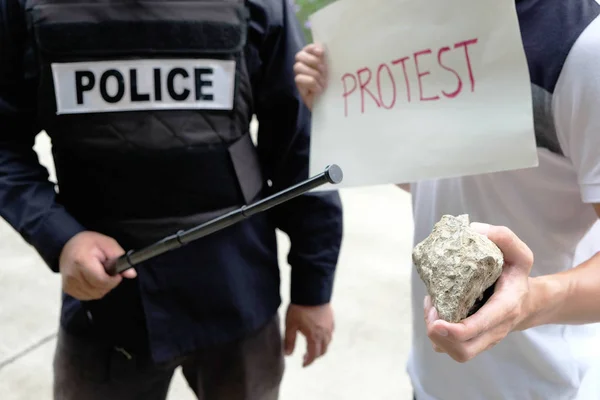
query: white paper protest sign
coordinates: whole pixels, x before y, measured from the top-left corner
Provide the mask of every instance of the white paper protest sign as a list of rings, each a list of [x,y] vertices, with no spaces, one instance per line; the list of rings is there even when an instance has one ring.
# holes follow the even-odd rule
[[[344,171],[344,180],[338,187],[412,182],[427,179],[469,175],[538,166],[534,129],[530,80],[516,13],[514,0],[340,0],[311,15],[313,40],[325,47],[328,69],[327,88],[314,104],[310,162],[310,174],[317,174],[328,164],[337,163]]]

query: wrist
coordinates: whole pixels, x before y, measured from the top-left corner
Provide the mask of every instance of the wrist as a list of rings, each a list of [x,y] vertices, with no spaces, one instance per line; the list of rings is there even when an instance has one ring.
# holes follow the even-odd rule
[[[291,292],[291,299],[290,304],[292,305],[304,307],[317,307],[326,305],[330,303],[332,295],[331,290],[329,287],[318,290],[310,289],[306,287],[301,287],[298,285],[293,285]]]
[[[524,305],[524,309],[523,316],[515,330],[524,330],[546,324],[556,323],[557,317],[560,313],[560,307],[569,291],[569,281],[562,276],[553,274],[529,278],[529,294]]]
[[[66,244],[74,237],[86,229],[63,208],[58,208],[47,216],[34,235],[32,235],[28,241],[34,247],[51,270],[56,273],[60,272],[60,259]]]

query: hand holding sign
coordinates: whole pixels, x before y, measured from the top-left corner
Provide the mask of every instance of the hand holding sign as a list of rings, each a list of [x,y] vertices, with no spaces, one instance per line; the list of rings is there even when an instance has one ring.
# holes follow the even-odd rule
[[[311,109],[315,99],[321,94],[326,86],[326,65],[324,57],[324,51],[322,47],[314,44],[309,44],[301,51],[296,56],[296,62],[294,66],[294,71],[296,76],[295,81],[305,104]]]
[[[325,161],[333,157],[346,167],[346,186],[399,183],[428,179],[474,174],[537,166],[537,158],[529,77],[513,0],[434,0],[424,3],[417,0],[378,0],[374,1],[340,0],[314,14],[311,18],[314,40],[325,48],[328,83],[317,85],[319,77],[314,58],[296,67],[298,85],[304,97],[323,91],[314,101],[310,171],[322,169]],[[299,58],[307,57],[310,51],[299,53]],[[303,66],[312,66],[313,70],[308,72]]]

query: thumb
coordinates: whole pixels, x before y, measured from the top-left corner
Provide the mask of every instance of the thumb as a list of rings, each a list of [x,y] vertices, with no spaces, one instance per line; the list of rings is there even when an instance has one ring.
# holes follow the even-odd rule
[[[530,271],[534,261],[534,257],[531,250],[513,231],[506,227],[479,223],[471,223],[472,228],[478,232],[487,236],[490,240],[496,244],[503,254],[505,261],[509,264],[517,265],[526,272]]]
[[[299,91],[302,98],[306,107],[311,111],[312,111],[313,99],[314,95],[312,91],[308,89],[303,88],[299,88]]]
[[[285,338],[285,349],[284,347],[285,354],[289,356],[293,353],[295,346],[297,334],[297,330],[295,326],[296,325],[289,325],[286,327]]]

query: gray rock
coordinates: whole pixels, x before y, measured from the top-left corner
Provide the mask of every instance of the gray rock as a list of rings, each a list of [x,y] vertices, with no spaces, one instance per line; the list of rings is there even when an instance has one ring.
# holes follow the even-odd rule
[[[445,215],[435,225],[431,234],[413,249],[413,262],[431,297],[433,306],[437,309],[440,318],[449,322],[456,323],[476,312],[493,293],[493,286],[501,274],[504,260],[501,250],[487,237],[476,232],[469,227],[469,216],[465,214],[457,217]]]

